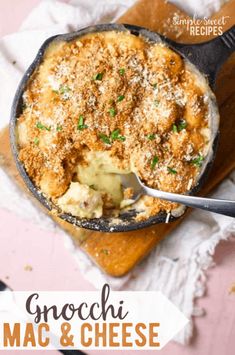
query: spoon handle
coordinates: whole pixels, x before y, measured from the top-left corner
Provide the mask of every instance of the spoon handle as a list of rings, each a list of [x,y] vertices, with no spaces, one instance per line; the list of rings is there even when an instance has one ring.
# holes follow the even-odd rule
[[[183,195],[157,190],[144,186],[144,193],[153,197],[159,198],[165,200],[182,204],[189,207],[197,208],[224,215],[232,217],[235,217],[235,201],[229,200],[217,199],[198,197],[187,195]]]

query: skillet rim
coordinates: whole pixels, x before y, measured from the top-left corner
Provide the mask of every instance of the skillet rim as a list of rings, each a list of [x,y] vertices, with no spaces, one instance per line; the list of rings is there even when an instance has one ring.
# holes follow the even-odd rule
[[[32,63],[26,71],[22,78],[18,87],[13,101],[9,126],[11,147],[16,165],[28,189],[41,204],[50,212],[56,209],[58,211],[57,207],[43,195],[30,179],[23,165],[18,158],[18,149],[16,129],[17,123],[17,119],[22,111],[22,97],[32,74],[42,61],[46,50],[51,43],[57,41],[70,41],[91,33],[104,32],[112,30],[119,32],[127,31],[137,36],[142,36],[147,39],[156,43],[163,42],[170,48],[176,52],[187,61],[191,61],[183,55],[177,47],[173,47],[175,42],[157,33],[136,25],[107,23],[91,26],[83,28],[77,31],[63,34],[54,35],[45,40]],[[110,224],[108,218],[86,219],[80,219],[67,213],[57,213],[58,217],[78,227],[103,232],[124,232],[137,230],[152,226],[156,224],[165,223],[168,215],[166,212],[162,212],[143,221],[136,222],[133,218],[136,213],[131,212],[120,215],[124,223],[118,224]],[[218,106],[214,95],[211,96],[213,108],[216,110],[217,126],[217,130],[212,138],[211,151],[203,165],[196,184],[188,193],[190,196],[196,194],[205,182],[208,176],[214,161],[218,144],[219,132],[219,121]],[[182,214],[178,216],[170,215],[169,222],[174,221],[182,217],[185,213],[187,208],[184,208]],[[198,70],[195,64],[191,63],[204,78],[206,76]]]

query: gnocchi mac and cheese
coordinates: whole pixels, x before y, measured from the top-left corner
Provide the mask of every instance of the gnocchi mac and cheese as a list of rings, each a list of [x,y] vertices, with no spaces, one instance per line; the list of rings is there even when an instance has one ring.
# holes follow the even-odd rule
[[[189,65],[176,53],[161,43],[152,43],[126,32],[109,31],[86,35],[70,42],[54,41],[46,51],[42,62],[35,71],[29,81],[23,96],[23,111],[18,120],[17,126],[18,132],[19,156],[29,176],[39,189],[64,212],[83,218],[98,218],[102,216],[117,216],[122,209],[135,208],[141,212],[136,218],[145,219],[162,211],[169,212],[177,208],[176,204],[143,195],[133,206],[129,207],[127,202],[133,197],[131,189],[123,190],[117,173],[135,172],[148,186],[162,190],[186,194],[196,183],[201,167],[210,147],[210,123],[206,81],[198,76]]]

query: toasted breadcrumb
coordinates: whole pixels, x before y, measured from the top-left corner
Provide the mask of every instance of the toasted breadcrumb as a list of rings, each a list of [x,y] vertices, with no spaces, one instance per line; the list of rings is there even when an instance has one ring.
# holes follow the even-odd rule
[[[56,199],[65,193],[73,179],[76,166],[87,164],[85,156],[88,151],[108,151],[111,157],[116,157],[115,163],[119,169],[134,170],[147,185],[162,190],[185,194],[195,183],[203,156],[206,152],[207,142],[202,130],[208,128],[208,107],[203,91],[198,85],[194,74],[188,69],[180,56],[162,44],[154,44],[128,33],[117,33],[112,31],[84,36],[78,40],[53,44],[47,50],[43,61],[33,74],[24,93],[24,109],[18,121],[21,142],[19,156],[32,180],[49,198]],[[176,204],[145,196],[145,204],[148,208],[148,214],[137,218],[146,218],[162,210],[169,211],[176,207]],[[130,198],[132,193],[131,189],[124,191],[124,198]],[[103,198],[109,208],[110,203],[108,195],[103,194]]]

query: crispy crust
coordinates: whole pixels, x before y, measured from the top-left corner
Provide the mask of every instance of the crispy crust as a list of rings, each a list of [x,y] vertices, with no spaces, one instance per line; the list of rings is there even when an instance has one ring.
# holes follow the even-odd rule
[[[208,137],[205,132],[208,128],[208,109],[206,97],[195,76],[186,66],[180,56],[162,44],[151,44],[128,33],[118,33],[110,31],[86,36],[75,41],[52,44],[46,52],[44,60],[32,77],[24,94],[25,109],[18,120],[18,127],[20,150],[19,158],[23,162],[29,176],[42,191],[50,198],[58,198],[65,193],[74,177],[74,172],[77,165],[86,165],[86,152],[91,151],[108,151],[111,156],[115,158],[115,163],[119,169],[136,171],[142,180],[149,186],[163,190],[184,193],[194,185],[201,165],[194,162],[207,153]],[[147,218],[163,210],[170,211],[177,205],[144,196],[144,203],[149,212]]]

